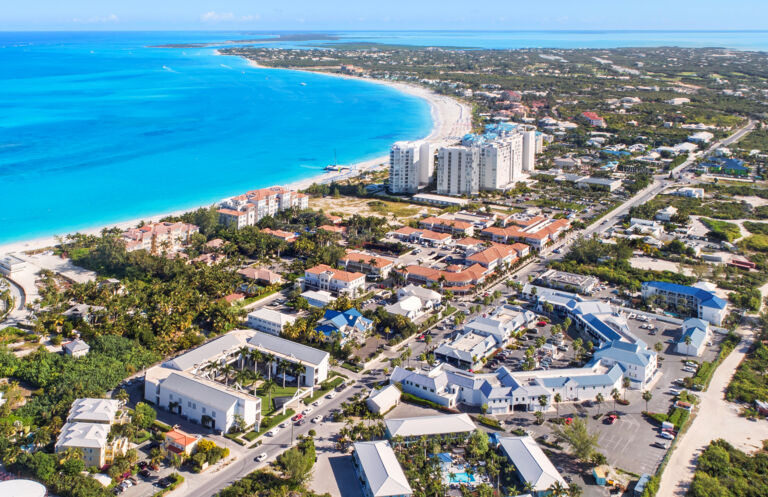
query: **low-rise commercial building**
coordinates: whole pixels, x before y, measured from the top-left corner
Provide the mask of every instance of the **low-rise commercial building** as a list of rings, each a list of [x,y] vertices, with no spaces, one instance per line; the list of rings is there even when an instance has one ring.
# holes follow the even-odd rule
[[[409,443],[424,437],[440,436],[444,437],[451,436],[460,439],[468,437],[478,428],[468,414],[442,414],[442,415],[386,419],[384,422],[386,430],[386,436],[391,440],[397,437],[402,438],[404,443]]]
[[[707,345],[710,340],[710,330],[709,323],[703,320],[696,318],[689,318],[682,323],[681,330],[681,335],[675,344],[675,353],[691,357],[699,357],[705,350]]]
[[[387,258],[359,252],[352,251],[348,251],[339,261],[339,265],[350,271],[361,272],[367,275],[377,278],[386,279],[389,275],[390,271],[394,268],[394,261]]]
[[[536,283],[549,287],[587,295],[592,293],[600,281],[594,276],[575,274],[551,269],[546,271],[537,278]]]
[[[378,389],[373,389],[366,400],[366,404],[369,410],[377,414],[384,414],[386,413],[399,404],[401,393],[397,386],[391,384]]]

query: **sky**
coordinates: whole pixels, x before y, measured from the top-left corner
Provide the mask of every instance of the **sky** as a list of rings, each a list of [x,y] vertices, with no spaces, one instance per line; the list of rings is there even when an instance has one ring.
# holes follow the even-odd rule
[[[1,0],[0,5],[0,30],[340,30],[555,30],[632,30],[662,29],[667,30],[721,30],[768,29],[768,0],[548,0],[544,2],[513,0],[484,0],[480,2],[446,0],[205,0]]]

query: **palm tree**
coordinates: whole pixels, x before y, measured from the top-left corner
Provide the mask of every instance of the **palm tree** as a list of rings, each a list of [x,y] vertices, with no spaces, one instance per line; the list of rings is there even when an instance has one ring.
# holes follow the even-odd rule
[[[278,362],[277,366],[278,370],[282,371],[283,382],[282,387],[285,388],[286,376],[286,372],[290,366],[290,363],[281,359],[282,360],[278,360]]]
[[[276,358],[272,355],[268,353],[264,353],[263,357],[267,367],[268,375],[268,379],[271,380],[271,374],[273,363],[275,359]]]
[[[270,412],[272,408],[272,395],[276,388],[276,385],[274,381],[269,378],[262,386],[262,392],[268,396],[268,405]]]
[[[582,497],[583,493],[583,489],[577,484],[572,482],[569,486],[567,494],[568,497]]]
[[[292,367],[292,373],[295,377],[297,386],[298,388],[301,384],[300,379],[301,375],[305,373],[306,369],[304,365],[300,362],[298,363],[294,363]]]
[[[262,360],[262,353],[257,349],[250,349],[249,356],[248,355],[250,362],[251,360],[254,364],[254,372],[258,372],[258,362]]]
[[[244,368],[247,360],[249,358],[250,354],[250,348],[245,346],[243,346],[238,349],[238,356],[241,363],[239,368]]]
[[[648,411],[648,403],[652,398],[653,397],[651,392],[647,390],[642,393],[642,398],[645,402],[646,406],[646,411]]]
[[[552,497],[567,497],[567,491],[566,487],[562,485],[559,481],[555,481],[548,489],[549,494],[548,495]]]
[[[611,396],[613,399],[614,411],[616,411],[616,404],[617,400],[621,397],[621,395],[617,388],[614,388],[611,392]]]
[[[629,377],[624,377],[622,381],[622,385],[624,390],[624,399],[626,402],[626,393],[628,389],[629,389],[631,385],[631,381]]]
[[[686,335],[684,338],[684,342],[686,345],[686,359],[690,359],[689,349],[692,342],[692,339],[690,335]]]
[[[602,393],[598,393],[595,398],[595,400],[598,406],[598,416],[600,413],[600,406],[604,400],[604,395],[603,397]]]
[[[224,377],[225,386],[229,386],[229,380],[231,375],[234,371],[235,369],[231,364],[225,363],[220,366],[218,370]]]
[[[556,409],[557,415],[559,418],[559,404],[562,400],[561,394],[560,393],[556,393],[554,396],[554,402]]]

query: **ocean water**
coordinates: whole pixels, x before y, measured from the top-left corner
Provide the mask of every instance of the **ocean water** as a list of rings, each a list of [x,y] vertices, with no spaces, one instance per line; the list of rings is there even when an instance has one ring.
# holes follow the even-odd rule
[[[196,32],[40,33],[0,32],[0,244],[74,231],[206,204],[249,189],[285,183],[318,175],[337,155],[339,163],[352,163],[383,155],[394,140],[423,138],[432,126],[427,102],[380,85],[300,72],[253,68],[240,58],[216,56],[212,47],[182,48],[157,48],[153,45],[215,42],[227,47],[227,41],[258,38],[269,33],[249,32]],[[651,31],[559,31],[479,32],[475,31],[379,32],[335,32],[342,40],[432,46],[452,46],[503,49],[532,47],[597,48],[670,45],[692,47],[717,46],[746,50],[768,50],[768,31]],[[334,41],[285,41],[272,44],[277,47],[323,46]]]
[[[427,136],[433,124],[427,102],[381,85],[315,74],[254,68],[241,58],[215,55],[212,48],[148,48],[155,44],[232,39],[228,33],[0,33],[0,243],[53,235],[206,204],[254,188],[280,184],[315,176],[337,156],[339,164],[350,163],[383,155],[393,141]]]

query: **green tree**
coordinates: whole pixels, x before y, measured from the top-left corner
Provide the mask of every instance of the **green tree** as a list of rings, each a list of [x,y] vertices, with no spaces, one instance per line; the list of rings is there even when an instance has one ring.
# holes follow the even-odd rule
[[[576,458],[586,463],[598,447],[598,435],[589,433],[585,419],[576,417],[569,425],[553,425],[553,433],[558,440],[568,445]]]
[[[143,402],[140,402],[136,404],[132,418],[132,421],[135,426],[141,429],[150,429],[156,419],[156,411],[149,405]]]
[[[650,391],[647,390],[642,392],[642,399],[645,401],[646,411],[648,410],[648,402],[652,399],[653,395]]]

